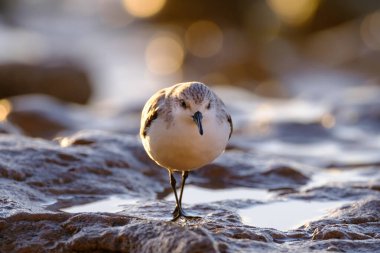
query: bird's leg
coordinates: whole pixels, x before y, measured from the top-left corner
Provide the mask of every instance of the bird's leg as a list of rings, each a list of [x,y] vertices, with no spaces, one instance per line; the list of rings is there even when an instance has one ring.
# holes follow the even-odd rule
[[[170,170],[169,173],[170,182],[174,195],[175,195],[176,205],[179,206],[179,202],[177,194],[176,185],[176,181],[174,177],[172,172]]]
[[[170,182],[173,192],[175,196],[176,202],[176,209],[174,213],[173,211],[173,217],[172,221],[174,221],[181,217],[183,214],[182,210],[178,197],[176,189],[176,181],[174,177],[172,172],[170,170],[169,172]]]
[[[182,180],[180,189],[180,193],[175,210],[173,212],[173,221],[177,220],[179,217],[183,217],[187,219],[197,219],[202,217],[192,215],[188,215],[190,214],[184,212],[182,208],[182,198],[186,180],[189,174],[189,171],[183,171],[182,174]]]
[[[180,192],[179,201],[180,206],[182,207],[182,200],[183,192],[185,184],[187,177],[188,177],[189,171],[183,171],[182,174],[182,180]]]
[[[173,215],[178,213],[179,208],[178,207],[180,206],[182,210],[182,200],[183,192],[186,180],[188,176],[189,172],[190,171],[183,171],[182,174],[182,179],[180,191],[179,202],[179,206],[177,203],[175,210],[173,211]],[[185,216],[183,210],[182,211],[183,216]]]

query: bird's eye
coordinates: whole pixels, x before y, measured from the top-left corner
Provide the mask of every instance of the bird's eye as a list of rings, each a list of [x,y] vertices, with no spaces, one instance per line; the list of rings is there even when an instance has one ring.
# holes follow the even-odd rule
[[[206,109],[210,109],[211,107],[211,103],[210,101],[206,107]]]
[[[184,100],[180,100],[180,104],[183,109],[186,109],[187,107],[186,102]]]

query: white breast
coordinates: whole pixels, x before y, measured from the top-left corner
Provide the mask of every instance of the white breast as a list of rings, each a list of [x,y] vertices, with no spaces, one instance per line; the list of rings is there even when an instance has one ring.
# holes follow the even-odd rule
[[[227,121],[220,122],[215,118],[208,118],[204,117],[203,124],[204,134],[200,136],[197,126],[191,119],[185,121],[183,118],[175,119],[170,125],[159,117],[152,123],[146,136],[143,140],[143,144],[150,157],[163,167],[172,170],[185,171],[197,169],[211,162],[223,152],[229,139],[230,127]]]

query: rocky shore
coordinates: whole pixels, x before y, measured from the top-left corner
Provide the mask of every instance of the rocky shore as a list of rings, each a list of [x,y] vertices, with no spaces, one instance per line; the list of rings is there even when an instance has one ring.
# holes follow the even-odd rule
[[[13,126],[8,123],[3,125],[0,137],[0,189],[1,193],[0,230],[0,252],[306,252],[310,251],[353,252],[380,252],[380,184],[378,166],[375,162],[360,166],[334,168],[328,167],[315,167],[284,156],[276,156],[250,150],[237,136],[224,155],[208,166],[190,175],[189,181],[191,185],[214,191],[233,189],[240,187],[247,189],[259,189],[271,194],[271,198],[263,199],[247,196],[204,203],[185,204],[185,208],[200,217],[187,220],[170,221],[174,202],[166,198],[171,194],[166,171],[153,163],[144,152],[137,135],[95,130],[79,130],[70,127],[72,134],[52,140],[26,136],[22,130],[24,126]],[[347,201],[342,205],[333,209],[321,216],[305,222],[294,228],[284,229],[257,226],[247,221],[240,211],[275,203],[288,203],[292,201],[308,202]],[[121,211],[97,212],[90,211],[76,213],[61,211],[69,207],[106,199],[111,196],[122,196],[126,199]],[[345,173],[358,173],[363,176],[334,183],[330,181],[318,181],[318,175],[333,172],[339,177]],[[276,210],[276,217],[291,218],[294,214]],[[304,126],[304,131],[310,131],[309,126]]]

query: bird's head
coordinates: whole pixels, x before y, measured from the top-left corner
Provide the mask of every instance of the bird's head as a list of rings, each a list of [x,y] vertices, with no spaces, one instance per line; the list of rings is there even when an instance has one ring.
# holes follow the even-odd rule
[[[198,129],[200,135],[203,135],[203,122],[208,119],[215,114],[215,105],[216,101],[214,96],[212,92],[206,85],[199,83],[189,83],[189,85],[180,87],[182,89],[176,92],[174,102],[174,109],[173,113],[178,117],[182,118],[190,123],[192,121]]]

